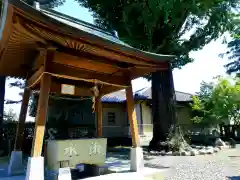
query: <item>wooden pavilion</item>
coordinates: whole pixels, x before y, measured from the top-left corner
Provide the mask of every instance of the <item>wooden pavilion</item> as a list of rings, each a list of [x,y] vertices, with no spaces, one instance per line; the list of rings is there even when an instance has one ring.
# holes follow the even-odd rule
[[[29,98],[32,90],[36,90],[40,91],[38,106],[35,124],[35,131],[32,146],[32,150],[31,155],[33,159],[41,156],[48,104],[49,93],[54,93],[59,94],[63,93],[63,84],[71,85],[68,94],[76,96],[93,96],[92,87],[97,87],[99,92],[96,98],[97,126],[97,133],[99,137],[102,136],[102,120],[101,97],[106,94],[122,89],[126,89],[128,117],[130,122],[133,148],[139,147],[139,141],[136,117],[134,110],[133,95],[131,80],[145,75],[154,71],[167,70],[172,56],[153,54],[136,49],[125,44],[112,34],[94,26],[55,12],[38,9],[30,6],[19,0],[5,0],[2,7],[0,37],[0,75],[26,79],[26,86],[24,92],[19,119],[14,149],[14,153],[21,152],[24,126],[27,110]],[[12,161],[9,166],[14,166]]]

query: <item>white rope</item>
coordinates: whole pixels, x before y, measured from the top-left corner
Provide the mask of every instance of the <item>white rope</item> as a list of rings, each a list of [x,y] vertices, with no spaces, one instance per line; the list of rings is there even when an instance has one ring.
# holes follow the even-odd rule
[[[30,88],[36,85],[41,79],[44,74],[47,74],[52,76],[57,77],[68,79],[81,81],[90,82],[96,84],[109,85],[117,87],[121,87],[126,88],[130,86],[115,84],[106,82],[96,79],[87,79],[75,77],[73,77],[65,75],[61,75],[53,73],[47,72],[43,72],[38,78],[35,82],[25,88]],[[108,77],[111,78],[111,77],[112,76]]]
[[[79,98],[75,98],[65,97],[58,96],[50,95],[50,98],[55,99],[59,99],[68,100],[77,101],[81,101],[85,100],[92,99],[92,97],[82,98],[84,97]]]

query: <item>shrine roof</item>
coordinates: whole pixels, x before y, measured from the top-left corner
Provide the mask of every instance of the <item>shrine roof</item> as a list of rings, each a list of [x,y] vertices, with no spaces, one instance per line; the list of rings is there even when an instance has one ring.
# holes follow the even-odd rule
[[[102,29],[96,26],[86,22],[77,19],[66,15],[62,13],[52,10],[36,9],[33,7],[20,0],[5,0],[4,6],[11,5],[15,8],[13,10],[19,13],[19,12],[26,17],[29,18],[38,20],[46,26],[54,28],[56,26],[60,27],[60,31],[64,32],[64,34],[68,34],[73,36],[76,38],[87,38],[88,40],[96,42],[97,41],[102,43],[101,45],[105,46],[105,48],[109,47],[113,48],[117,48],[121,51],[133,55],[144,58],[150,59],[153,61],[167,61],[172,60],[174,56],[170,55],[157,54],[140,50],[130,46],[119,39],[110,32],[105,29]],[[3,21],[4,21],[4,16],[8,14],[6,6],[3,11]],[[3,22],[2,21],[1,28],[3,28],[5,22]]]
[[[134,48],[127,44],[122,41],[117,37],[114,34],[114,32],[110,32],[109,30],[101,28],[97,26],[87,22],[81,20],[67,15],[59,12],[52,9],[40,9],[41,12],[52,18],[64,23],[68,25],[76,28],[82,31],[88,32],[89,33],[95,36],[97,36],[109,41],[132,48]]]
[[[0,75],[24,78],[32,76],[42,65],[43,61],[41,52],[49,48],[55,50],[52,60],[52,74],[59,75],[73,79],[77,76],[83,79],[88,79],[98,80],[106,84],[113,85],[114,83],[121,84],[121,87],[126,87],[125,79],[127,75],[132,80],[152,72],[166,70],[169,66],[168,61],[174,59],[174,56],[157,54],[143,51],[130,46],[122,41],[111,32],[80,20],[68,16],[53,10],[40,9],[36,9],[22,1],[18,0],[4,0],[2,8],[0,34]],[[119,88],[108,90],[105,92],[111,92],[114,90],[121,90],[120,86],[114,86]]]
[[[125,50],[130,50],[141,53],[145,54],[146,56],[155,60],[172,60],[174,56],[170,55],[158,54],[140,50],[133,47],[122,41],[111,32],[110,32],[106,29],[100,28],[96,26],[86,22],[70,16],[64,14],[51,9],[44,9],[46,10],[40,9],[39,11],[52,18],[58,20],[58,21],[82,31],[86,32],[96,37],[99,37],[105,40],[105,41],[109,41],[126,48],[122,49]]]

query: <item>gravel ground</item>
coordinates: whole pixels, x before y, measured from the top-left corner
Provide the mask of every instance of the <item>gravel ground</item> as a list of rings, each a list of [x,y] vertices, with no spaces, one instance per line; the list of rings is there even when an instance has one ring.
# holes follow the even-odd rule
[[[223,150],[214,155],[210,155],[188,156],[156,156],[158,157],[148,156],[146,160],[146,166],[154,167],[154,165],[157,169],[159,165],[164,166],[167,170],[162,172],[166,180],[240,180],[240,144],[234,149],[229,149]]]

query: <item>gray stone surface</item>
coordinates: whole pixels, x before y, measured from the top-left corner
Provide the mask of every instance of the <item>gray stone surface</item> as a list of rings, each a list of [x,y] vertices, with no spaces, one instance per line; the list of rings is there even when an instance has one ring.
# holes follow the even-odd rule
[[[156,165],[160,165],[164,168],[167,168],[168,170],[161,173],[165,176],[164,180],[222,180],[234,180],[240,179],[240,145],[235,149],[225,149],[219,152],[214,155],[194,156],[162,156],[154,157],[153,159],[145,160],[148,164],[152,164],[152,166]]]
[[[215,147],[214,150],[215,154],[216,153],[220,151],[219,148]]]
[[[214,153],[214,149],[213,148],[211,149],[207,149],[206,152],[208,154],[213,154]]]
[[[213,146],[207,146],[205,149],[209,150],[207,149],[213,149]]]
[[[166,153],[166,155],[171,156],[174,154],[172,153],[174,152],[170,151]]]
[[[191,150],[190,154],[191,156],[195,156],[199,154],[199,153],[196,149],[192,149],[194,150]]]
[[[186,151],[181,151],[180,154],[182,156],[186,156]]]
[[[207,153],[205,149],[200,149],[199,152],[200,155],[205,155]]]
[[[173,156],[180,156],[180,152],[176,151],[177,152],[173,152]]]
[[[160,155],[164,156],[165,154],[166,156],[166,152],[164,150],[160,152]]]
[[[194,148],[199,149],[203,149],[205,147],[203,146],[197,146]]]
[[[160,152],[156,151],[150,151],[150,154],[153,156],[157,156],[161,154]]]
[[[223,141],[219,138],[217,138],[215,142],[215,146],[226,146],[225,142]]]

